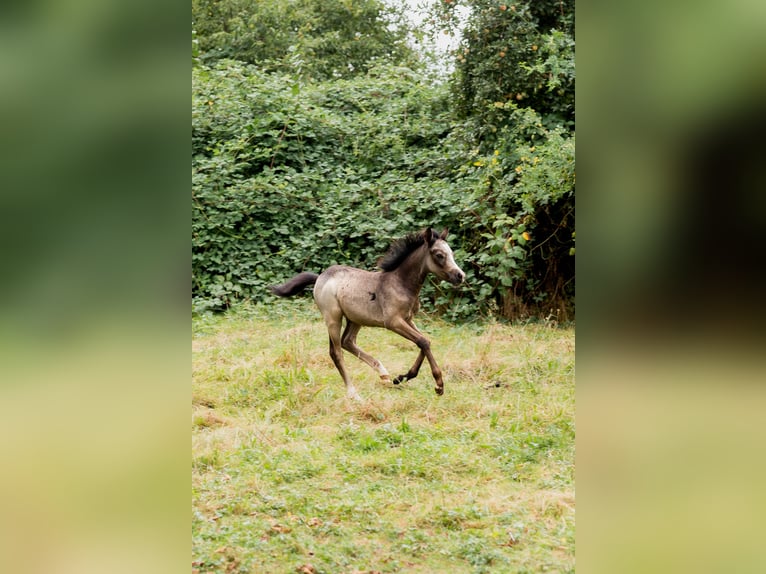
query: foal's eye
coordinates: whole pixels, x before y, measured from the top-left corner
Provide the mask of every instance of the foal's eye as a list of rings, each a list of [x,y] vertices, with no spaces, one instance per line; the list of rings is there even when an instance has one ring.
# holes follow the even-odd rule
[[[438,252],[434,254],[435,259],[440,262],[444,261],[445,257],[444,253]]]

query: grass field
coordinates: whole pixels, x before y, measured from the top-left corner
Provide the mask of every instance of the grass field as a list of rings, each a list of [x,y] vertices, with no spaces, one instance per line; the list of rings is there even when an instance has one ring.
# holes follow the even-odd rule
[[[193,319],[192,448],[192,572],[231,572],[327,574],[382,572],[425,573],[574,571],[574,329],[542,323],[515,326],[497,323],[453,325],[421,317],[417,324],[429,337],[445,379],[445,396],[436,397],[427,361],[418,378],[398,386],[382,383],[369,367],[346,353],[346,363],[364,402],[348,401],[342,382],[329,357],[326,330],[311,300],[299,299],[262,306],[244,306],[221,316]],[[357,342],[386,366],[392,376],[406,372],[418,353],[413,344],[382,329],[362,329]]]

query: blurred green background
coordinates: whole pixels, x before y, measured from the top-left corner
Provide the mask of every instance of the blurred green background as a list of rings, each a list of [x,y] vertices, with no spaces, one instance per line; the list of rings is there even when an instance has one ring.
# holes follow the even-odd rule
[[[189,213],[187,208],[189,129],[188,10],[154,3],[80,0],[7,2],[0,11],[0,252],[3,261],[0,288],[0,457],[0,572],[167,572],[188,567],[188,383],[190,370],[188,341]]]
[[[0,487],[0,570],[18,572],[169,571],[188,567],[188,458],[189,294],[188,123],[190,75],[188,11],[144,2],[66,1],[11,3],[0,18],[0,222],[2,242],[0,402],[3,406]],[[766,4],[752,0],[727,2],[577,2],[577,125],[579,132],[578,262],[577,537],[578,569],[587,572],[763,572],[760,526],[764,508],[763,356],[765,199]]]
[[[587,572],[761,572],[766,565],[758,534],[765,501],[762,487],[766,471],[760,452],[766,434],[761,419],[764,403],[764,247],[766,243],[766,65],[766,4],[751,0],[726,3],[702,2],[607,3],[582,1],[577,3],[578,214],[577,489],[577,566]]]

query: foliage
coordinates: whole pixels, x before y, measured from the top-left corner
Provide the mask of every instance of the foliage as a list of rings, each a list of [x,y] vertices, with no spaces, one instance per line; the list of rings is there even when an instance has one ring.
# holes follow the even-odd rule
[[[260,301],[269,298],[267,288],[304,269],[319,271],[336,262],[372,269],[392,239],[427,226],[451,229],[450,240],[467,275],[467,286],[461,290],[431,282],[424,288],[425,310],[439,311],[454,319],[498,312],[507,317],[561,312],[560,319],[570,318],[572,290],[561,285],[574,275],[570,256],[574,184],[573,139],[560,129],[548,130],[534,111],[511,103],[494,108],[492,113],[502,115],[505,126],[496,134],[497,148],[487,155],[472,146],[476,123],[468,121],[456,126],[449,112],[447,87],[429,84],[422,75],[401,67],[376,68],[364,77],[303,85],[290,78],[233,62],[222,62],[214,68],[198,67],[193,70],[192,190],[193,210],[193,292],[198,310],[224,308],[242,297]]]
[[[223,309],[241,299],[269,300],[268,288],[302,270],[320,271],[336,262],[371,269],[393,239],[427,226],[450,229],[450,241],[468,278],[460,289],[431,280],[423,289],[424,309],[456,320],[493,314],[513,319],[536,315],[571,320],[574,310],[574,39],[572,2],[547,0],[506,5],[480,0],[460,0],[435,4],[432,19],[449,30],[458,4],[471,8],[451,84],[434,83],[425,71],[398,64],[412,60],[402,47],[406,26],[387,25],[392,15],[373,0],[358,3],[269,0],[195,0],[193,7],[192,199],[193,215],[193,298],[196,311]]]
[[[416,57],[405,41],[408,31],[402,13],[389,4],[376,0],[304,0],[288,2],[281,0],[192,0],[192,17],[194,33],[199,45],[200,60],[205,63],[212,63],[220,59],[235,59],[254,64],[267,71],[296,72],[305,78],[326,79],[363,74],[380,62],[415,63]]]
[[[438,168],[442,161],[431,148],[450,127],[439,96],[426,85],[413,83],[410,70],[392,69],[376,79],[372,74],[363,81],[333,82],[292,91],[290,79],[227,62],[216,69],[198,69],[194,71],[193,134],[193,255],[194,293],[219,307],[242,294],[260,301],[269,286],[304,268],[322,269],[336,262],[371,267],[393,238],[430,224],[456,225],[461,207],[438,195],[439,181],[431,172],[429,179],[424,177],[429,166]]]
[[[480,219],[476,222],[479,233],[468,250],[479,268],[485,270],[483,288],[487,293],[492,292],[503,316],[514,317],[529,315],[533,309],[546,308],[559,319],[568,319],[574,297],[574,237],[575,139],[560,128],[549,130],[543,128],[540,117],[530,110],[509,103],[502,106],[502,112],[508,116],[507,125],[501,132],[497,148],[489,156],[479,157],[473,162],[476,172],[478,191],[481,199]]]

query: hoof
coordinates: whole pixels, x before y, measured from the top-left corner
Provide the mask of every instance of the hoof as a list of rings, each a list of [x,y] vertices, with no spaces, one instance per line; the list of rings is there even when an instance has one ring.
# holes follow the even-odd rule
[[[442,387],[435,387],[435,393],[440,396],[443,395],[444,391],[444,388]]]
[[[406,380],[406,377],[402,375],[395,377],[393,381],[393,384],[397,385],[401,383],[402,381]]]
[[[391,379],[389,375],[381,375],[380,378],[382,382],[386,383],[391,382]]]

